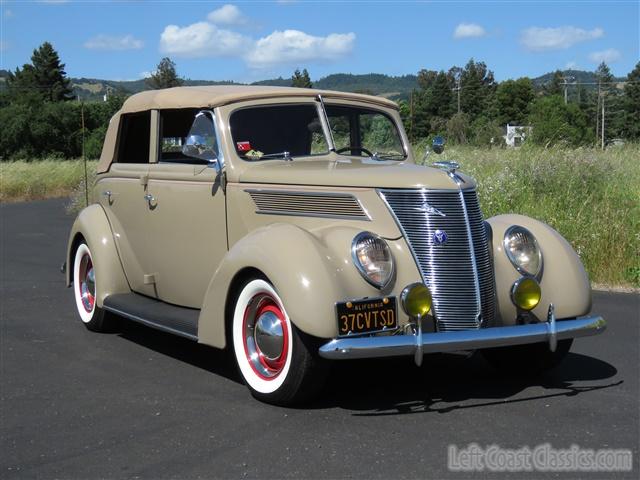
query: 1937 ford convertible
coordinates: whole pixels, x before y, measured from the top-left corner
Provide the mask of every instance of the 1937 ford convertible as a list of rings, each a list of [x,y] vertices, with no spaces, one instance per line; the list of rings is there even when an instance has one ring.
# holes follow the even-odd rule
[[[486,358],[497,367],[530,372],[552,368],[567,354],[574,337],[598,334],[606,328],[603,318],[591,315],[591,286],[578,256],[561,236],[546,224],[520,215],[500,215],[483,221],[474,180],[460,172],[452,161],[424,167],[415,163],[395,103],[382,98],[356,94],[291,88],[224,86],[216,87],[184,87],[139,93],[130,97],[109,124],[94,187],[97,201],[80,212],[69,235],[66,284],[73,286],[78,314],[89,330],[104,331],[122,317],[218,348],[229,348],[251,393],[261,400],[285,405],[300,401],[319,391],[330,360],[412,355],[419,366],[425,353],[481,349]]]

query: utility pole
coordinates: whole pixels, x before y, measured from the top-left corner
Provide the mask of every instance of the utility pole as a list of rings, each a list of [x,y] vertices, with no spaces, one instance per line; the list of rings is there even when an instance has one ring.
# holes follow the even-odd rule
[[[456,82],[457,86],[456,85],[457,95],[457,112],[461,114],[461,75],[460,72],[457,76]]]
[[[413,133],[414,125],[414,91],[412,90],[410,94],[410,138],[412,142],[414,139]]]
[[[601,132],[601,149],[604,150],[605,146],[604,142],[605,136],[605,99],[603,94],[602,101],[602,111]]]
[[[598,80],[598,93],[597,97],[596,118],[596,131],[595,129],[596,137],[596,143],[598,140],[600,129],[599,121],[600,117],[600,113],[601,91],[601,80]]]
[[[571,76],[563,76],[564,96],[564,100],[565,106],[568,102],[568,90],[567,88],[568,84],[568,80],[575,80],[575,77]]]

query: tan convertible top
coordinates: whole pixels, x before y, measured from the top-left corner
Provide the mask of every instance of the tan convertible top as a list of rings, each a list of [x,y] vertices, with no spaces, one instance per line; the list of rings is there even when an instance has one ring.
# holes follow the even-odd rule
[[[328,99],[333,98],[351,100],[369,103],[389,108],[398,109],[397,103],[382,97],[352,93],[299,88],[284,87],[231,85],[217,86],[177,87],[166,89],[146,91],[132,95],[124,103],[121,110],[117,112],[111,120],[105,139],[101,156],[97,168],[98,174],[108,171],[113,160],[116,146],[118,128],[120,115],[150,110],[215,107],[241,101],[273,98],[314,97],[319,94]]]
[[[268,98],[291,97],[313,97],[319,94],[326,98],[337,98],[368,102],[390,108],[398,109],[396,102],[381,97],[343,92],[287,87],[228,85],[218,86],[176,87],[167,89],[147,91],[132,95],[124,102],[121,113],[131,113],[154,109],[198,108],[207,107],[215,107],[239,101]]]

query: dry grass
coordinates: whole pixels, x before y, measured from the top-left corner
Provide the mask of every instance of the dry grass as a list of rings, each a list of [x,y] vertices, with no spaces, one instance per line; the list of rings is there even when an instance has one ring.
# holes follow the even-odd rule
[[[80,182],[84,180],[84,166],[81,160],[64,160],[50,159],[52,160],[0,162],[0,202],[26,201],[40,199],[66,197],[71,195],[78,186]],[[96,162],[88,162],[87,168],[90,173],[95,171]]]

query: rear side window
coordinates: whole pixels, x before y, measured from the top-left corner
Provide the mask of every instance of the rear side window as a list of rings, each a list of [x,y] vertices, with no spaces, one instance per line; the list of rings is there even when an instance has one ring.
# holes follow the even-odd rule
[[[159,162],[188,163],[198,163],[195,159],[191,158],[183,153],[183,148],[187,142],[188,136],[196,115],[200,111],[197,109],[173,109],[160,111],[160,129]]]
[[[149,163],[150,131],[151,115],[150,111],[143,112],[123,115],[121,119],[119,145],[117,159],[117,163]]]

